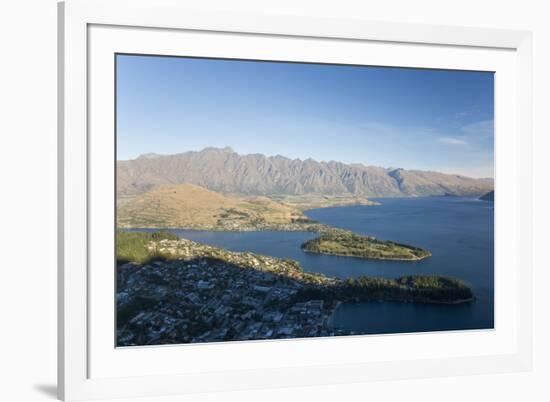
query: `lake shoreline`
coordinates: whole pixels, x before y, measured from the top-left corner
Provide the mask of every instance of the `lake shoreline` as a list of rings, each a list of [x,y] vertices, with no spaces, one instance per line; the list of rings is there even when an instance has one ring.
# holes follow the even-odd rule
[[[415,262],[423,260],[432,256],[430,255],[432,254],[421,257],[409,258],[410,259],[404,258],[391,258],[369,257],[365,257],[354,255],[345,254],[331,253],[317,252],[311,251],[304,249],[302,249],[303,252],[315,255],[321,254],[323,255],[340,257],[353,258],[368,260],[388,261],[389,262],[395,261],[396,262]]]
[[[340,301],[337,301],[335,306],[332,311],[327,321],[327,326],[330,328],[335,329],[334,321],[335,319],[336,313],[338,309],[344,302]]]

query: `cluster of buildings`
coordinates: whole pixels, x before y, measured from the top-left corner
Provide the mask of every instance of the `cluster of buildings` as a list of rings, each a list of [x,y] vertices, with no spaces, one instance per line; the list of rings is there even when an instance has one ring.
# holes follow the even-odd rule
[[[249,253],[236,253],[183,239],[179,240],[164,240],[152,245],[159,252],[172,254],[175,258],[142,265],[130,263],[118,267],[117,302],[117,344],[121,346],[244,340],[270,339],[327,336],[344,334],[331,326],[331,316],[335,308],[334,301],[308,300],[304,292],[308,287],[330,285],[333,279],[302,271],[297,262]]]

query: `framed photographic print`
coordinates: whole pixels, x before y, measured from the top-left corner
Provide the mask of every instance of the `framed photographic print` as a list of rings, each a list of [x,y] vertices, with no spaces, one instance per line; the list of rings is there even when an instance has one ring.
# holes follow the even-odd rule
[[[60,4],[59,227],[59,393],[66,400],[167,394],[525,370],[531,366],[531,36],[528,32],[351,21],[185,10],[178,1],[100,1],[72,0]]]

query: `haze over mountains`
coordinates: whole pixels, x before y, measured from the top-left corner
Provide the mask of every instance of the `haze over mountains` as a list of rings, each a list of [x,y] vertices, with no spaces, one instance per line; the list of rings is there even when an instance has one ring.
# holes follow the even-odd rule
[[[393,169],[357,164],[346,164],[334,161],[320,162],[310,159],[290,159],[283,156],[267,156],[260,154],[241,155],[227,148],[206,148],[200,151],[192,151],[171,155],[144,154],[133,160],[117,161],[117,191],[119,196],[129,196],[141,194],[163,185],[174,185],[186,183],[195,184],[216,192],[245,195],[294,195],[319,194],[331,196],[384,197],[422,196],[444,195],[479,196],[493,190],[493,179],[476,179],[460,176],[428,171]]]

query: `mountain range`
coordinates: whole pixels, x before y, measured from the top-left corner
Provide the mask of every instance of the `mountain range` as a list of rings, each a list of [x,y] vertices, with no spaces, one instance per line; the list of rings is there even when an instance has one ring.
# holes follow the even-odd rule
[[[224,193],[251,196],[291,196],[313,194],[332,196],[381,197],[433,196],[438,195],[478,196],[493,190],[493,178],[476,179],[458,175],[428,171],[387,168],[331,161],[327,162],[310,159],[291,159],[280,155],[268,156],[261,154],[252,154],[240,155],[227,146],[226,148],[206,148],[200,151],[191,151],[170,155],[144,154],[133,160],[117,161],[117,194],[122,197],[139,195],[159,187],[186,183],[198,185],[212,191]]]

